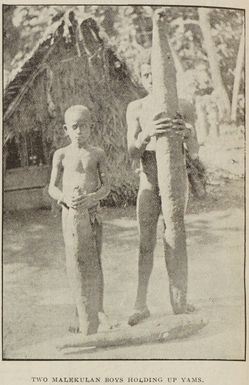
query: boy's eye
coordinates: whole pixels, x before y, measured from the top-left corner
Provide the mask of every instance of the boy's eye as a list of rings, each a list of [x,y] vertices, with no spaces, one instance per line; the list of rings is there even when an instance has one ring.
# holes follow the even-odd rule
[[[76,124],[74,124],[72,125],[72,129],[75,130],[78,128],[82,129],[83,127],[84,129],[84,124],[80,123]]]
[[[144,78],[147,79],[148,79],[150,74],[149,73],[145,73],[147,74],[144,74]]]

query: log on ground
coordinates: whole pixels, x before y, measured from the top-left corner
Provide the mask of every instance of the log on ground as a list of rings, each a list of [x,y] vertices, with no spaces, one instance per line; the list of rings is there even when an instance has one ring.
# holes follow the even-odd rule
[[[65,338],[63,342],[57,345],[57,349],[62,350],[73,348],[82,348],[89,347],[102,348],[123,346],[138,345],[156,342],[165,343],[174,340],[188,337],[196,333],[205,326],[208,322],[203,316],[195,314],[188,315],[174,315],[165,317],[157,321],[147,321],[136,327],[103,332],[87,336],[86,337],[79,334]]]

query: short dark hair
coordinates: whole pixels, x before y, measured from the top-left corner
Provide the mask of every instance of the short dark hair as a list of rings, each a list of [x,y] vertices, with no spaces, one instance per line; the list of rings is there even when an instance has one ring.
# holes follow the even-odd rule
[[[90,119],[90,112],[88,108],[86,106],[82,105],[72,105],[72,106],[68,108],[65,112],[64,116],[65,124],[67,120],[71,113],[78,112],[87,113],[87,114]]]

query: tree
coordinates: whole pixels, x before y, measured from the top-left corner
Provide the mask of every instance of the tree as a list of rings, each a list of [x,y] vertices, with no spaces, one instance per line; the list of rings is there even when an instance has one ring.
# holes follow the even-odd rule
[[[243,11],[237,10],[213,8],[209,9],[199,9],[195,7],[168,7],[166,17],[168,25],[168,39],[174,59],[177,72],[177,84],[179,96],[190,101],[198,101],[204,109],[198,109],[206,120],[209,133],[219,132],[214,126],[219,127],[220,121],[234,119],[234,112],[230,114],[231,102],[233,111],[236,109],[237,122],[244,123],[244,93],[243,70],[240,71],[241,79],[237,95],[238,72],[235,68],[244,16]],[[4,80],[6,84],[13,71],[20,67],[48,27],[60,19],[68,10],[73,10],[78,19],[86,18],[90,16],[95,18],[100,29],[101,35],[127,65],[134,80],[139,81],[139,58],[146,47],[150,47],[152,43],[152,13],[158,6],[127,5],[123,6],[90,5],[70,6],[53,5],[15,6],[5,6],[4,7]],[[220,108],[217,115],[217,108],[213,109],[214,104]],[[211,115],[216,118],[208,122]]]
[[[244,26],[242,26],[241,35],[238,53],[237,57],[236,66],[234,73],[234,77],[233,90],[232,99],[231,116],[231,120],[232,122],[236,122],[237,114],[238,101],[239,91],[243,66],[244,60],[244,48],[245,50],[244,43]]]
[[[212,37],[211,29],[210,24],[209,9],[205,8],[198,8],[200,26],[202,31],[203,36],[203,40],[209,61],[210,69],[214,87],[220,115],[220,120],[229,121],[230,117],[230,113],[231,109],[230,102],[227,92],[224,85],[219,66],[219,62],[217,56],[216,49]]]

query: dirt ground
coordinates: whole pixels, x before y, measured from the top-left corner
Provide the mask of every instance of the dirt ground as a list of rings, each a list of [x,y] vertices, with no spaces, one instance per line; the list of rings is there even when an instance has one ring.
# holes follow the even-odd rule
[[[68,335],[68,329],[74,308],[68,286],[60,221],[60,216],[54,217],[50,211],[45,210],[5,213],[4,220],[4,263],[3,277],[4,289],[3,296],[4,358],[11,359],[140,359],[243,359],[244,355],[244,247],[243,180],[229,181],[223,185],[209,187],[208,197],[202,201],[191,200],[186,217],[186,225],[188,237],[189,272],[189,299],[209,321],[208,325],[191,337],[166,343],[155,343],[143,345],[93,350],[74,349],[64,354],[56,349],[57,342]],[[138,238],[134,206],[123,209],[102,209],[104,224],[103,266],[105,279],[105,308],[108,315],[121,323],[122,327],[126,327],[127,319],[132,310],[135,297],[137,280],[137,262]],[[169,302],[168,281],[163,256],[161,220],[158,227],[158,240],[155,252],[154,267],[149,289],[148,304],[154,319],[173,314]]]

